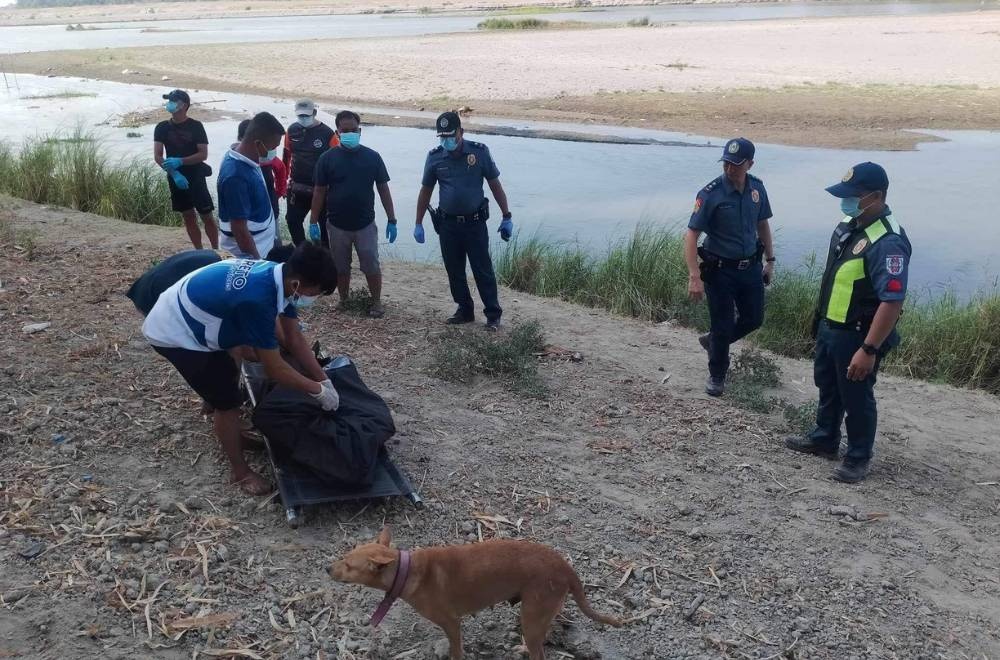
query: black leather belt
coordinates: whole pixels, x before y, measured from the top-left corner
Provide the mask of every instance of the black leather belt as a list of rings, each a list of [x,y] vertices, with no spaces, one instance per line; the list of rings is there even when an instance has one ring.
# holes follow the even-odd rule
[[[839,330],[846,330],[860,332],[867,332],[871,325],[873,319],[861,320],[851,323],[840,323],[827,319],[822,320],[829,328]]]
[[[760,261],[759,257],[756,254],[746,258],[738,259],[729,259],[716,256],[710,253],[706,253],[702,258],[707,262],[719,268],[734,268],[738,270],[745,270],[749,268]]]

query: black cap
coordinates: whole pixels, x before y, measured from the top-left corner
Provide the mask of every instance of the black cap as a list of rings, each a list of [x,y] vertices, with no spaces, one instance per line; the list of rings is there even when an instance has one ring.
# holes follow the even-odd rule
[[[838,198],[860,197],[874,191],[886,191],[889,185],[887,174],[881,166],[872,162],[863,162],[850,168],[839,183],[826,188],[827,192]]]
[[[441,137],[447,137],[456,136],[458,128],[461,128],[461,120],[459,114],[453,111],[443,112],[437,119],[436,122],[437,135]]]
[[[161,98],[171,101],[183,102],[190,105],[190,98],[187,92],[179,89],[175,89],[164,95]]]
[[[725,146],[721,160],[737,165],[741,164],[746,160],[752,160],[755,153],[755,148],[752,142],[744,138],[740,137],[728,141]]]

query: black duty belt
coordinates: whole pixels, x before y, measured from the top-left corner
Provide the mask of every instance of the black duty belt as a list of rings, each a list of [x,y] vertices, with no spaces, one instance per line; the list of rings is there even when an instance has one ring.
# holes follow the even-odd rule
[[[868,319],[860,320],[850,323],[842,323],[833,321],[825,318],[822,322],[832,329],[853,331],[858,332],[867,332],[871,325],[873,319]]]
[[[470,214],[460,215],[451,214],[438,210],[439,217],[446,220],[462,224],[463,223],[470,223],[488,220],[488,213],[483,211],[478,211]]]
[[[760,257],[756,254],[745,258],[737,259],[729,259],[720,257],[706,251],[702,251],[701,255],[704,261],[717,268],[734,268],[738,270],[746,270],[755,264],[760,262]]]

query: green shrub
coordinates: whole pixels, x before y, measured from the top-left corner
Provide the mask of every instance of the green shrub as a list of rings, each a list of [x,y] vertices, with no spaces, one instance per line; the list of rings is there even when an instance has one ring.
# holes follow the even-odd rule
[[[433,349],[431,370],[437,377],[454,382],[469,383],[479,376],[486,376],[503,380],[514,392],[529,396],[543,396],[546,389],[538,373],[538,355],[544,351],[545,343],[541,326],[536,320],[516,327],[509,332],[500,334],[488,333],[480,329],[450,329]]]
[[[0,192],[39,203],[57,205],[137,223],[179,227],[181,220],[171,209],[169,191],[165,175],[151,161],[140,158],[110,161],[101,146],[91,135],[78,130],[66,137],[58,136],[26,140],[17,151],[6,144],[0,145]]]
[[[543,29],[550,26],[550,21],[534,18],[489,18],[480,22],[476,27],[480,30],[518,30]]]

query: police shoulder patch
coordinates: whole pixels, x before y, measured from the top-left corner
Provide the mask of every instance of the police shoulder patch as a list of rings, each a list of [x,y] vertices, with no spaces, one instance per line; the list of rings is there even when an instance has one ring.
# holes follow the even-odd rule
[[[703,201],[701,197],[699,196],[700,197],[696,197],[693,208],[693,213],[698,213],[700,210],[702,206]]]
[[[905,267],[905,255],[888,255],[886,258],[886,270],[890,275],[897,276],[901,274]]]

